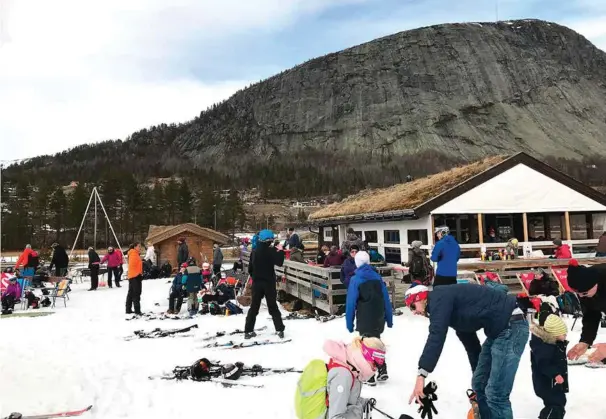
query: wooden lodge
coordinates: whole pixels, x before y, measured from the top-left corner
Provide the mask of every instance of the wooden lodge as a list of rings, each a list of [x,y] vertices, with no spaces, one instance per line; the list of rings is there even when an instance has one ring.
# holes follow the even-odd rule
[[[152,243],[157,253],[158,264],[161,265],[167,261],[175,268],[177,264],[177,240],[180,238],[185,238],[188,248],[190,257],[194,257],[199,262],[212,261],[213,255],[213,244],[217,243],[221,245],[226,244],[228,240],[227,236],[214,230],[202,227],[192,223],[186,223],[173,226],[160,226],[150,225],[146,243]]]
[[[575,257],[592,256],[599,237],[606,229],[606,196],[525,153],[519,153],[509,157],[493,157],[410,182],[383,189],[363,191],[311,214],[310,221],[320,228],[319,244],[338,245],[345,239],[347,229],[351,228],[373,248],[383,255],[388,263],[399,264],[407,261],[410,244],[419,239],[427,250],[431,249],[435,243],[433,231],[435,226],[446,225],[461,245],[462,257],[460,263],[479,261],[481,250],[490,251],[505,247],[509,239],[518,238],[520,256],[540,249],[547,256],[554,251],[553,239],[560,238],[571,247]],[[492,229],[495,233],[493,238],[489,233]]]

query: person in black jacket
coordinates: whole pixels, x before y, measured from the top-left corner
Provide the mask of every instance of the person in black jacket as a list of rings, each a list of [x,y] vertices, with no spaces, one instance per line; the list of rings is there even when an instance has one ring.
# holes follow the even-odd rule
[[[579,266],[575,259],[571,259],[568,268],[568,284],[576,293],[579,298],[583,313],[582,322],[582,330],[580,338],[580,342],[573,346],[568,353],[569,360],[576,360],[585,354],[590,346],[596,349],[589,357],[590,365],[597,367],[602,367],[606,366],[606,344],[602,343],[594,344],[603,314],[606,313],[606,264],[593,265],[591,267]]]
[[[180,237],[177,242],[178,243],[177,256],[177,265],[180,266],[188,261],[189,257],[189,250],[184,237]]]
[[[265,297],[269,313],[272,317],[276,332],[280,338],[284,338],[284,325],[282,321],[282,315],[277,305],[276,276],[274,267],[283,265],[285,257],[284,252],[275,248],[272,244],[275,235],[269,230],[264,230],[259,233],[258,244],[252,253],[249,265],[249,273],[252,278],[252,294],[251,305],[246,317],[245,330],[245,339],[249,339],[256,336],[254,329],[256,318],[258,314],[262,299]]]
[[[476,395],[481,418],[514,418],[509,399],[521,357],[529,337],[529,326],[521,307],[528,307],[514,296],[500,290],[474,284],[455,284],[437,287],[431,293],[426,286],[420,285],[409,288],[405,296],[405,303],[416,314],[429,317],[429,335],[419,362],[418,376],[409,403],[416,399],[420,403],[424,395],[425,379],[435,368],[442,352],[449,328],[468,334],[474,334],[482,328],[487,338],[482,345],[477,367],[473,373],[472,388]],[[469,345],[463,342],[467,351],[475,349],[475,345]]]
[[[51,262],[49,266],[49,271],[52,271],[55,266],[55,276],[60,277],[66,275],[68,266],[69,260],[66,250],[58,243],[53,243],[51,247],[53,251]]]
[[[543,327],[533,324],[530,328],[532,335],[530,342],[531,354],[531,364],[534,393],[543,400],[544,406],[539,415],[539,419],[563,419],[565,414],[566,397],[565,393],[569,392],[568,385],[568,365],[566,357],[567,336],[567,326],[558,315],[551,314],[546,319]]]
[[[91,288],[87,291],[92,291],[97,289],[98,285],[98,276],[99,272],[100,258],[96,251],[95,251],[93,247],[88,247],[88,267],[91,273]]]

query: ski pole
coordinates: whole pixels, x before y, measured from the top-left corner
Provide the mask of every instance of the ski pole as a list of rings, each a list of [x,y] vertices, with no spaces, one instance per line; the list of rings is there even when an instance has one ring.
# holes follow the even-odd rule
[[[384,416],[389,419],[395,419],[395,418],[377,408],[376,405],[376,399],[372,398],[368,400],[368,404],[372,410],[375,410]],[[400,419],[414,419],[410,416],[405,414],[401,414],[399,418]]]

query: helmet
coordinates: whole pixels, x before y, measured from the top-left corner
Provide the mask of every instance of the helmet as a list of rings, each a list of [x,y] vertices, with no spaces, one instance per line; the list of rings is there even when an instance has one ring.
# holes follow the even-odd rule
[[[210,378],[210,368],[212,367],[212,363],[206,358],[202,358],[194,363],[190,368],[190,372],[192,379],[197,381],[206,379]]]
[[[444,235],[450,234],[449,233],[449,227],[447,226],[440,226],[435,228],[435,234],[437,234],[441,233]]]
[[[259,241],[261,241],[265,242],[274,240],[275,235],[274,234],[271,230],[265,229],[266,230],[262,230],[259,234]]]
[[[236,363],[235,365],[233,364],[227,364],[223,366],[222,365],[221,371],[223,378],[229,380],[237,380],[242,375],[243,369],[243,364],[241,363]]]

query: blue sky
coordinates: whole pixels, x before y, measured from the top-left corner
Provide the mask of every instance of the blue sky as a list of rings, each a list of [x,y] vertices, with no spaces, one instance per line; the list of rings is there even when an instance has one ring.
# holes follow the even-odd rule
[[[309,59],[404,30],[444,22],[493,21],[497,18],[497,1],[461,0],[454,2],[446,0],[124,0],[0,0],[0,160],[9,160],[56,152],[83,143],[126,137],[135,130],[155,124],[187,121],[211,104],[226,98],[238,89]],[[579,31],[599,47],[606,51],[606,0],[499,0],[498,19],[537,18],[558,22]]]

